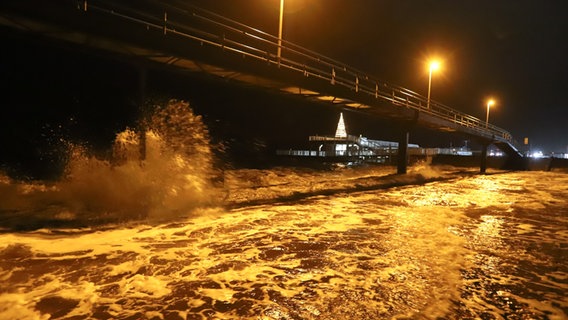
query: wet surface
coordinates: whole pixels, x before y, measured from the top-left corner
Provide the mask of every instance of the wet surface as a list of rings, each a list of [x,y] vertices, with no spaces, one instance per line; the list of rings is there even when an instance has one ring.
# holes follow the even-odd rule
[[[132,222],[76,229],[42,229],[26,232],[7,231],[0,236],[0,318],[27,319],[34,318],[103,319],[406,319],[565,319],[568,315],[568,267],[565,262],[568,255],[568,174],[549,172],[520,172],[468,176],[421,184],[307,196],[298,200],[229,209],[211,207],[194,210],[191,216],[174,218],[166,222]],[[265,199],[283,192],[298,192],[291,183],[283,190],[282,182],[274,178],[265,185]],[[230,188],[232,199],[245,199],[257,186]],[[321,186],[321,176],[305,174],[302,185]],[[328,184],[337,187],[340,182]]]

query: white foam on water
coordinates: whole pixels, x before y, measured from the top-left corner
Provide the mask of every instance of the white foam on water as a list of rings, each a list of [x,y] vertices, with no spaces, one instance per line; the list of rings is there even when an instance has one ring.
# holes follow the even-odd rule
[[[565,315],[558,306],[565,306],[566,269],[558,265],[562,247],[555,253],[527,251],[522,243],[551,246],[554,241],[565,243],[558,224],[534,224],[534,229],[549,228],[550,232],[536,238],[526,227],[525,217],[533,223],[532,211],[515,211],[515,203],[527,196],[521,193],[517,198],[505,195],[518,187],[516,180],[531,178],[523,172],[491,176],[475,176],[449,182],[434,182],[422,185],[309,198],[300,202],[246,207],[234,210],[206,209],[196,217],[185,218],[169,224],[135,224],[94,231],[60,234],[45,229],[29,233],[5,233],[0,236],[2,262],[0,276],[11,289],[0,296],[0,316],[11,316],[11,310],[44,319],[47,312],[94,316],[97,312],[117,318],[133,317],[188,315],[225,319],[236,318],[391,318],[467,318],[484,317],[520,319],[524,317],[560,319]],[[553,215],[554,221],[566,224],[566,215]],[[59,303],[59,309],[46,307],[50,301]],[[562,198],[554,198],[561,209],[564,204]],[[484,188],[490,189],[492,197],[485,194]],[[517,225],[526,232],[517,232]]]

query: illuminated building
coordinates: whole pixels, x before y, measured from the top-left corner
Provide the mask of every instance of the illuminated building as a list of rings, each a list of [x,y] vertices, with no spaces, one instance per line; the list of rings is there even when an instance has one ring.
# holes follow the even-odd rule
[[[324,158],[329,161],[338,162],[384,162],[392,155],[397,155],[398,143],[396,142],[369,139],[361,135],[359,136],[349,135],[347,131],[342,113],[341,112],[335,135],[333,136],[323,136],[317,135],[313,136],[309,136],[310,147],[306,150],[296,150],[292,149],[286,150],[278,150],[277,155],[285,156],[304,157],[313,157]],[[417,149],[420,147],[415,144],[409,144],[409,148]]]

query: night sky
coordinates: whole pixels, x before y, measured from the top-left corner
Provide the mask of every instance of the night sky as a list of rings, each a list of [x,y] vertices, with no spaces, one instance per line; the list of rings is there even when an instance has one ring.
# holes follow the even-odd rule
[[[442,60],[442,70],[432,77],[432,99],[485,120],[487,97],[493,97],[498,103],[491,109],[490,122],[509,131],[519,143],[528,136],[531,148],[551,152],[568,152],[568,104],[564,98],[568,91],[568,10],[561,0],[541,1],[508,0],[494,1],[461,1],[449,0],[429,1],[331,0],[285,0],[284,35],[285,39],[360,69],[387,81],[426,95],[428,80],[426,61],[434,55]],[[25,168],[34,167],[30,175],[43,176],[60,162],[61,140],[80,141],[95,150],[106,150],[116,133],[128,126],[135,126],[140,115],[137,95],[138,69],[128,61],[89,49],[55,43],[32,36],[18,34],[2,26],[0,30],[4,44],[0,54],[1,93],[3,98],[0,116],[0,170],[26,172]],[[309,134],[333,134],[339,113],[320,106],[308,106],[289,97],[279,96],[202,78],[189,78],[159,70],[149,70],[146,95],[159,94],[188,100],[198,113],[202,114],[216,141],[230,140],[250,143],[245,149],[271,144],[275,147],[288,147],[291,142],[304,142]],[[181,0],[172,2],[180,6],[192,3],[272,34],[277,35],[279,0]],[[346,117],[349,133],[364,135],[374,139],[392,139],[387,124],[349,113]],[[432,132],[426,135],[411,133],[411,142],[433,147],[444,147],[463,144],[463,138],[446,136]]]

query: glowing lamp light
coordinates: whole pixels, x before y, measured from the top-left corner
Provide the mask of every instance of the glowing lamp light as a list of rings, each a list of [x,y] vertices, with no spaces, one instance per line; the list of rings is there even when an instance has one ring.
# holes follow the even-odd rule
[[[441,65],[439,61],[435,60],[431,61],[430,60],[429,67],[429,71],[431,72],[439,70]]]

